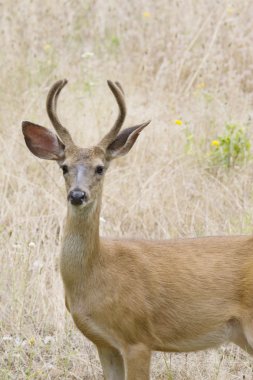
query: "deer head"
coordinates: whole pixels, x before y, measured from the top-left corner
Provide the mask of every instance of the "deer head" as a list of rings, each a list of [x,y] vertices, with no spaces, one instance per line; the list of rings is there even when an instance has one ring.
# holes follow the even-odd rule
[[[120,131],[126,116],[126,109],[124,93],[121,85],[117,82],[108,81],[108,85],[116,100],[119,108],[119,114],[113,126],[97,145],[87,148],[81,148],[75,144],[69,132],[60,122],[57,115],[57,103],[58,97],[63,87],[67,84],[67,80],[59,80],[51,88],[48,94],[46,103],[48,115],[57,134],[53,133],[46,128],[27,121],[22,122],[22,128],[26,144],[30,151],[39,158],[56,161],[62,169],[67,191],[67,199],[69,204],[79,208],[83,208],[94,203],[101,194],[104,175],[112,159],[125,155],[131,149],[140,133],[150,122],[150,121]]]

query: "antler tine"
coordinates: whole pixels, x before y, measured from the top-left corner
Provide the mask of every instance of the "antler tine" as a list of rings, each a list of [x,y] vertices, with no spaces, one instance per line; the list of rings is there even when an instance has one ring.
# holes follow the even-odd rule
[[[121,91],[124,96],[125,94],[121,84],[117,81],[115,83]]]
[[[70,134],[66,128],[62,125],[58,118],[57,113],[57,100],[60,93],[63,87],[67,84],[67,80],[65,78],[64,80],[60,80],[55,83],[54,84],[49,91],[47,98],[46,105],[48,115],[51,121],[54,128],[64,144],[67,145],[74,145],[74,143]]]
[[[119,107],[119,113],[117,118],[116,121],[111,129],[104,137],[101,141],[99,145],[105,147],[103,148],[107,148],[113,141],[117,136],[122,126],[126,116],[126,106],[125,102],[124,93],[121,85],[117,82],[113,83],[112,81],[108,80],[107,83],[115,98]]]

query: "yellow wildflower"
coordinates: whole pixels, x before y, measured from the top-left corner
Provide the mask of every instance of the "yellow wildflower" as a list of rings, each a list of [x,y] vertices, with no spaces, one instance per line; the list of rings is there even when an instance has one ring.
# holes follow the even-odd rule
[[[29,340],[29,344],[30,346],[34,346],[35,344],[35,338],[33,337],[32,336]]]
[[[184,123],[182,122],[184,121],[177,119],[174,121],[176,125],[181,125]]]
[[[218,147],[220,145],[220,141],[216,140],[214,140],[211,142],[211,146]]]
[[[43,50],[47,53],[51,52],[52,48],[52,45],[48,43],[46,43],[45,45],[44,43]]]
[[[201,82],[200,82],[196,85],[196,89],[201,89],[205,88],[205,82],[203,81]]]
[[[150,18],[151,17],[151,13],[147,11],[143,12],[143,17],[146,18]]]
[[[230,16],[231,15],[235,12],[235,8],[231,6],[227,8],[227,12]]]

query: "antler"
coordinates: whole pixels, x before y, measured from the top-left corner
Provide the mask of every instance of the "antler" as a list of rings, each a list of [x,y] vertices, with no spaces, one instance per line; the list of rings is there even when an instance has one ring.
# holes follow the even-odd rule
[[[67,145],[74,145],[74,143],[70,134],[68,131],[60,122],[57,115],[57,100],[60,93],[63,87],[67,84],[67,80],[65,78],[64,80],[60,80],[55,83],[51,88],[49,91],[47,98],[46,105],[48,115],[58,135],[61,139],[64,144]]]
[[[107,148],[114,140],[117,136],[122,126],[125,119],[126,113],[126,107],[123,89],[119,82],[114,83],[108,79],[107,83],[115,98],[119,107],[119,113],[117,118],[116,121],[111,129],[104,137],[98,145],[104,147],[102,148]]]

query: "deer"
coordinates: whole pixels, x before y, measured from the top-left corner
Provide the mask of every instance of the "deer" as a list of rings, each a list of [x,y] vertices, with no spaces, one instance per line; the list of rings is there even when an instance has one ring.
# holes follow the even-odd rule
[[[59,120],[57,113],[57,98],[68,80],[59,80],[50,88],[46,102],[47,112],[56,133],[42,126],[26,121],[21,124],[26,146],[36,156],[43,159],[56,161],[62,170],[66,186],[67,213],[63,231],[60,259],[60,270],[64,287],[66,308],[71,313],[74,323],[84,336],[96,345],[105,380],[146,380],[150,378],[150,364],[152,351],[171,352],[187,352],[215,348],[222,344],[231,342],[239,346],[249,354],[253,355],[253,237],[244,235],[157,240],[106,238],[101,237],[99,226],[104,177],[112,160],[116,159],[128,153],[141,133],[150,121],[121,130],[126,116],[125,94],[119,82],[108,81],[108,85],[118,105],[117,119],[106,135],[94,146],[83,148],[75,144],[68,130]]]

